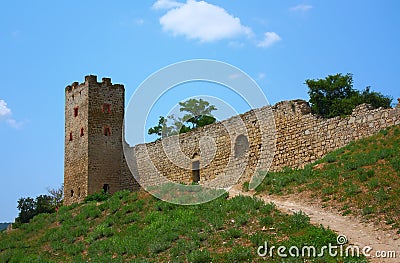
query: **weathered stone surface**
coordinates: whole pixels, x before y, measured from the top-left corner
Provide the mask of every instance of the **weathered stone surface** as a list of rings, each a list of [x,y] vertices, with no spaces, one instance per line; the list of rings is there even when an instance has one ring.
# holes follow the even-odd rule
[[[124,86],[117,84],[113,85],[110,78],[103,78],[101,82],[97,82],[97,76],[85,76],[85,83],[79,84],[75,81],[71,86],[67,86],[65,92],[65,151],[64,174],[64,201],[66,205],[81,201],[89,194],[100,191],[104,186],[108,185],[107,190],[111,193],[124,189],[133,189],[137,186],[126,165],[122,148],[122,127],[124,112]]]
[[[400,123],[400,108],[388,109],[372,109],[368,104],[359,105],[350,116],[325,119],[312,115],[308,102],[301,100],[279,102],[275,105],[252,110],[224,121],[217,123],[177,136],[169,137],[157,142],[137,145],[131,148],[128,155],[124,156],[122,146],[122,129],[124,106],[124,87],[120,85],[112,85],[110,78],[98,83],[95,76],[87,76],[82,84],[74,83],[66,88],[65,122],[65,204],[80,201],[88,194],[101,190],[104,184],[109,184],[111,193],[123,189],[137,189],[138,185],[134,180],[125,162],[125,158],[129,161],[130,167],[137,180],[143,185],[156,185],[169,180],[181,183],[193,183],[193,162],[199,162],[198,166],[200,175],[200,184],[225,187],[240,181],[247,181],[260,170],[280,171],[285,167],[301,168],[305,165],[315,161],[330,152],[351,142],[371,135],[389,126]],[[74,118],[74,110],[78,106],[78,116]],[[83,127],[84,135],[80,137],[80,131]],[[69,141],[71,131],[73,139]],[[110,112],[106,106],[111,105]]]
[[[315,161],[331,151],[344,146],[350,142],[369,136],[391,125],[400,121],[400,109],[373,109],[368,105],[360,105],[354,110],[351,116],[328,119],[321,118],[310,114],[308,103],[301,100],[283,101],[271,107],[266,107],[248,112],[239,116],[245,124],[247,131],[246,137],[249,145],[247,156],[239,160],[235,160],[235,141],[238,136],[245,136],[238,133],[227,137],[227,131],[223,128],[237,125],[237,118],[232,118],[179,136],[181,142],[180,147],[181,151],[189,158],[195,153],[200,156],[201,164],[206,157],[199,147],[199,138],[206,136],[213,138],[216,144],[216,154],[213,160],[205,166],[201,166],[200,172],[201,176],[200,182],[205,183],[220,176],[224,177],[233,172],[232,168],[245,166],[242,180],[248,180],[260,169],[265,170],[278,171],[287,166],[295,168],[302,168],[307,164]],[[133,151],[137,154],[137,172],[136,176],[145,181],[156,180],[149,184],[156,184],[157,177],[147,178],[148,174],[163,176],[177,182],[191,183],[191,170],[187,168],[178,166],[167,157],[168,148],[161,141],[133,147]],[[272,111],[275,120],[269,120],[271,126],[275,124],[276,135],[268,126],[262,127],[253,124],[260,124],[258,116],[268,116],[267,111]],[[259,162],[261,150],[269,151],[276,154],[263,156]],[[143,149],[147,149],[148,155],[142,154]],[[277,143],[275,153],[273,142]],[[231,161],[236,162],[231,168]],[[146,163],[152,163],[152,165],[143,165]],[[257,116],[253,112],[260,112]],[[263,145],[267,142],[271,145]],[[268,166],[272,159],[272,165]]]

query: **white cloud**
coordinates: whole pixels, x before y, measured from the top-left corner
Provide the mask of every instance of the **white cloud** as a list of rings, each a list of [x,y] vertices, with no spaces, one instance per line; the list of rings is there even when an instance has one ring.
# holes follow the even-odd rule
[[[312,5],[300,4],[295,6],[294,6],[290,8],[290,11],[294,11],[294,12],[298,11],[303,12],[307,11],[313,8],[313,6]]]
[[[23,122],[19,122],[12,118],[12,112],[10,108],[8,108],[7,103],[3,100],[0,99],[0,120],[3,119],[12,127],[16,129],[20,129],[23,125]]]
[[[158,0],[153,4],[152,8],[156,10],[166,9],[170,9],[182,6],[184,4],[179,2],[171,0]]]
[[[181,35],[186,37],[189,39],[195,39],[201,42],[211,42],[241,36],[250,36],[253,34],[250,28],[242,25],[240,19],[231,15],[224,9],[218,6],[210,4],[204,1],[189,0],[184,4],[176,2],[158,0],[152,7],[158,9],[162,6],[168,7],[167,3],[175,8],[170,10],[160,18],[160,23],[164,31],[172,33],[175,36]]]
[[[11,108],[10,110],[7,106],[7,104],[4,100],[0,100],[0,118],[7,117],[7,116],[11,116]]]
[[[259,47],[266,48],[271,46],[277,42],[278,42],[282,39],[281,38],[277,33],[273,32],[267,32],[264,34],[264,38],[263,40],[258,42],[257,45]]]

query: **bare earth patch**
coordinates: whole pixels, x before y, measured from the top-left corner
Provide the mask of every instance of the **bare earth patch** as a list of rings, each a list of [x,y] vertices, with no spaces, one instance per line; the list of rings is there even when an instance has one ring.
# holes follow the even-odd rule
[[[331,229],[340,235],[345,235],[348,240],[348,244],[357,246],[361,249],[367,245],[374,249],[368,254],[373,255],[379,251],[396,251],[396,258],[391,259],[385,258],[385,259],[373,257],[368,259],[372,262],[400,262],[400,235],[396,234],[395,230],[388,230],[382,225],[375,225],[372,223],[363,223],[360,218],[347,216],[343,216],[337,211],[330,209],[322,208],[320,204],[312,200],[303,198],[299,198],[299,195],[291,195],[281,196],[262,194],[256,196],[268,203],[275,203],[276,207],[283,212],[290,214],[294,212],[302,211],[308,215],[312,224],[318,225],[322,225],[327,228]],[[242,195],[251,196],[255,195],[255,191],[243,192],[239,190],[240,186],[235,186],[229,192],[230,196]]]

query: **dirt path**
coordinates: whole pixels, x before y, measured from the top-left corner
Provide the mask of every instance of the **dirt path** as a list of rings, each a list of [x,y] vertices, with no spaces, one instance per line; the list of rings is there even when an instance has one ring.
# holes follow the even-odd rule
[[[374,249],[368,253],[372,256],[368,259],[372,262],[400,262],[400,236],[393,231],[382,231],[372,224],[363,223],[358,219],[340,215],[339,213],[324,209],[319,206],[306,201],[307,200],[298,200],[295,195],[282,197],[266,195],[263,194],[256,197],[263,199],[267,203],[272,202],[283,212],[291,214],[294,212],[302,211],[308,215],[312,224],[317,225],[323,224],[323,226],[331,229],[340,235],[346,235],[348,242],[348,244],[357,246],[361,249],[366,246],[370,246]],[[385,259],[374,257],[376,252],[386,252],[389,251],[396,251],[396,258],[389,259],[385,257]],[[242,195],[253,196],[255,192],[243,192],[234,187],[229,192],[231,196]]]

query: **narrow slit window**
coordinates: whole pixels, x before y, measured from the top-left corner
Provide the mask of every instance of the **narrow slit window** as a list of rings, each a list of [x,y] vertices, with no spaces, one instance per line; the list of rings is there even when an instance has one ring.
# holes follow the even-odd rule
[[[105,184],[104,183],[103,188],[104,193],[109,193],[110,191],[110,185],[109,184]]]
[[[71,193],[71,197],[75,196],[74,195],[74,192],[71,188],[71,192],[69,193]]]
[[[78,197],[82,196],[81,195],[81,190],[79,186],[78,188]]]
[[[73,139],[72,131],[71,133],[70,131],[69,137],[69,141],[72,141]]]
[[[74,110],[74,117],[77,117],[78,115],[78,107],[75,107]]]
[[[105,126],[103,132],[105,136],[110,136],[111,135],[111,131],[110,127],[106,126],[106,128]]]
[[[102,108],[102,112],[112,113],[111,112],[111,104],[105,103],[104,103]]]
[[[84,136],[84,129],[82,128],[81,127],[80,134],[81,137]]]

